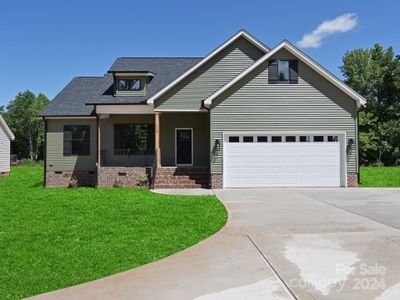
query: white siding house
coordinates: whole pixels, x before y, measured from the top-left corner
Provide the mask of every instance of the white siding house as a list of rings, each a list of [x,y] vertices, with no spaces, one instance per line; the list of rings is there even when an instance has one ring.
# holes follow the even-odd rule
[[[0,114],[0,176],[3,175],[8,175],[10,171],[10,141],[15,139],[13,138],[15,138],[13,134],[2,117]]]

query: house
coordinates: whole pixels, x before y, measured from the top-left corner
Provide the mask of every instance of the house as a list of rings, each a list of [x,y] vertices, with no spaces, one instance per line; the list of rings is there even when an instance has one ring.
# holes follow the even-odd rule
[[[10,141],[15,139],[14,135],[13,134],[7,125],[5,121],[1,115],[0,116],[0,176],[6,176],[10,174]]]
[[[356,186],[358,182],[358,145],[357,108],[366,103],[365,99],[289,42],[285,40],[274,48],[269,48],[243,29],[205,57],[166,58],[160,57],[146,58],[118,57],[104,77],[75,77],[39,115],[45,120],[46,140],[46,153],[45,174],[47,187],[66,187],[73,175],[83,185],[95,185],[99,187],[136,186],[146,173],[155,188],[204,188],[328,186],[335,187]]]

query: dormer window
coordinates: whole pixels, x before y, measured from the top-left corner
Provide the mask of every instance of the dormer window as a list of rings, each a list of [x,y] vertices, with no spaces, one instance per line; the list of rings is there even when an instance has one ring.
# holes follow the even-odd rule
[[[118,79],[117,82],[117,89],[120,91],[140,91],[143,89],[142,80],[140,79],[136,79],[130,78],[132,79]]]

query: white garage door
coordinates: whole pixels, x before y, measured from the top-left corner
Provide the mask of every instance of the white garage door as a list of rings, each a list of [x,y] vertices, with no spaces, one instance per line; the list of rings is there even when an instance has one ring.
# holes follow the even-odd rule
[[[250,134],[241,135],[237,134],[224,135],[224,155],[223,159],[224,187],[319,187],[337,187],[343,185],[343,169],[341,161],[341,155],[344,136],[336,134],[314,135],[300,135],[288,134],[284,135]]]

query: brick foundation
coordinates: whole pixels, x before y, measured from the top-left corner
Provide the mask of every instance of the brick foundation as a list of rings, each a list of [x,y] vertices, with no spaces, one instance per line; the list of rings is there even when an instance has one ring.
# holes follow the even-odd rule
[[[137,180],[140,175],[146,174],[150,179],[151,172],[151,168],[141,167],[99,167],[98,170],[98,176],[97,187],[119,187],[142,188],[148,186],[140,186],[138,180]]]
[[[79,186],[95,186],[96,180],[96,171],[64,171],[60,172],[50,171],[46,171],[46,187],[68,187],[70,183],[73,176],[77,178]]]
[[[0,176],[9,176],[10,174],[10,172],[0,172]]]
[[[350,187],[358,187],[358,173],[350,172],[348,172],[347,175],[347,186]]]
[[[214,189],[222,189],[223,187],[223,178],[222,174],[211,174],[211,188]]]

